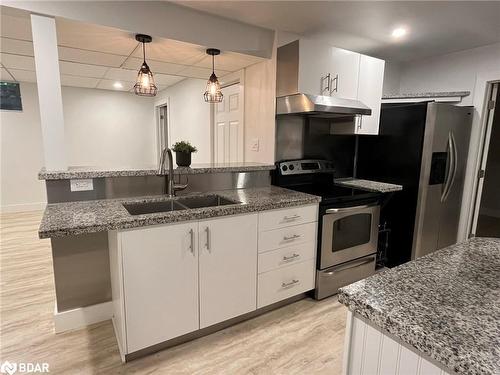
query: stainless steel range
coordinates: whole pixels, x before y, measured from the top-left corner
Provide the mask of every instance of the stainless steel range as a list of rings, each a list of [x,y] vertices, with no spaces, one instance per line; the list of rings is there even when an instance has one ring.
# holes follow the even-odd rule
[[[337,293],[339,287],[349,284],[367,277],[375,273],[376,258],[381,194],[362,190],[337,186],[334,182],[334,166],[332,162],[323,160],[294,160],[278,162],[272,184],[291,189],[323,197],[319,211],[319,226],[315,299],[321,299]]]

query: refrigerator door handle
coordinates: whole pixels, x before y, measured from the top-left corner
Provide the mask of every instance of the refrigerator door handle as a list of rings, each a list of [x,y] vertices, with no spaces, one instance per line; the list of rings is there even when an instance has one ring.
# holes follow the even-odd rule
[[[449,167],[446,174],[446,179],[441,197],[441,202],[445,202],[449,194],[454,183],[457,171],[458,165],[457,161],[458,159],[458,154],[455,140],[454,135],[452,131],[450,131],[448,141]]]

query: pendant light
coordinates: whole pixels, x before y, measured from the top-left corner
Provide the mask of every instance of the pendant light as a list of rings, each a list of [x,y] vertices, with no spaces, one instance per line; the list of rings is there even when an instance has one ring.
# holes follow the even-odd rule
[[[143,55],[143,62],[141,67],[138,73],[136,83],[134,86],[134,91],[136,95],[143,96],[156,96],[158,88],[155,84],[153,74],[150,69],[146,62],[145,57],[145,44],[152,42],[152,37],[148,35],[140,34],[136,34],[135,38],[138,42],[142,43]]]
[[[222,102],[223,98],[223,93],[222,95],[220,84],[216,75],[214,71],[214,56],[221,54],[219,49],[210,48],[206,50],[207,54],[212,56],[212,73],[207,83],[206,90],[204,94],[204,98],[205,102],[211,103],[215,103]]]

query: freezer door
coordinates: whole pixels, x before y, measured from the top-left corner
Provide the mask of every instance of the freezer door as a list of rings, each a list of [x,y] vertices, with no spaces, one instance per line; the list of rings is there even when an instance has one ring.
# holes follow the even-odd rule
[[[428,110],[428,118],[426,122],[426,134],[424,138],[424,146],[422,158],[422,172],[420,186],[416,225],[416,236],[414,244],[414,257],[419,257],[457,242],[457,238],[468,149],[472,116],[471,107],[459,107],[447,104],[437,103],[430,103]]]

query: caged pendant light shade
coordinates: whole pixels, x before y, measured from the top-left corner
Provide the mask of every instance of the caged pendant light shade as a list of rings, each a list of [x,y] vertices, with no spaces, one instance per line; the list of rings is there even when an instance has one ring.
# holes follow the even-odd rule
[[[134,86],[134,91],[136,95],[143,96],[156,96],[158,90],[155,84],[153,74],[150,69],[145,59],[145,44],[151,42],[152,40],[151,36],[142,34],[137,34],[135,38],[138,42],[142,43],[143,53],[143,62],[137,76],[136,84]]]
[[[206,50],[207,54],[212,56],[212,73],[207,83],[206,90],[204,94],[204,98],[205,102],[212,103],[218,103],[223,101],[223,95],[221,89],[220,84],[216,75],[214,71],[214,56],[220,54],[220,50],[211,48]]]

